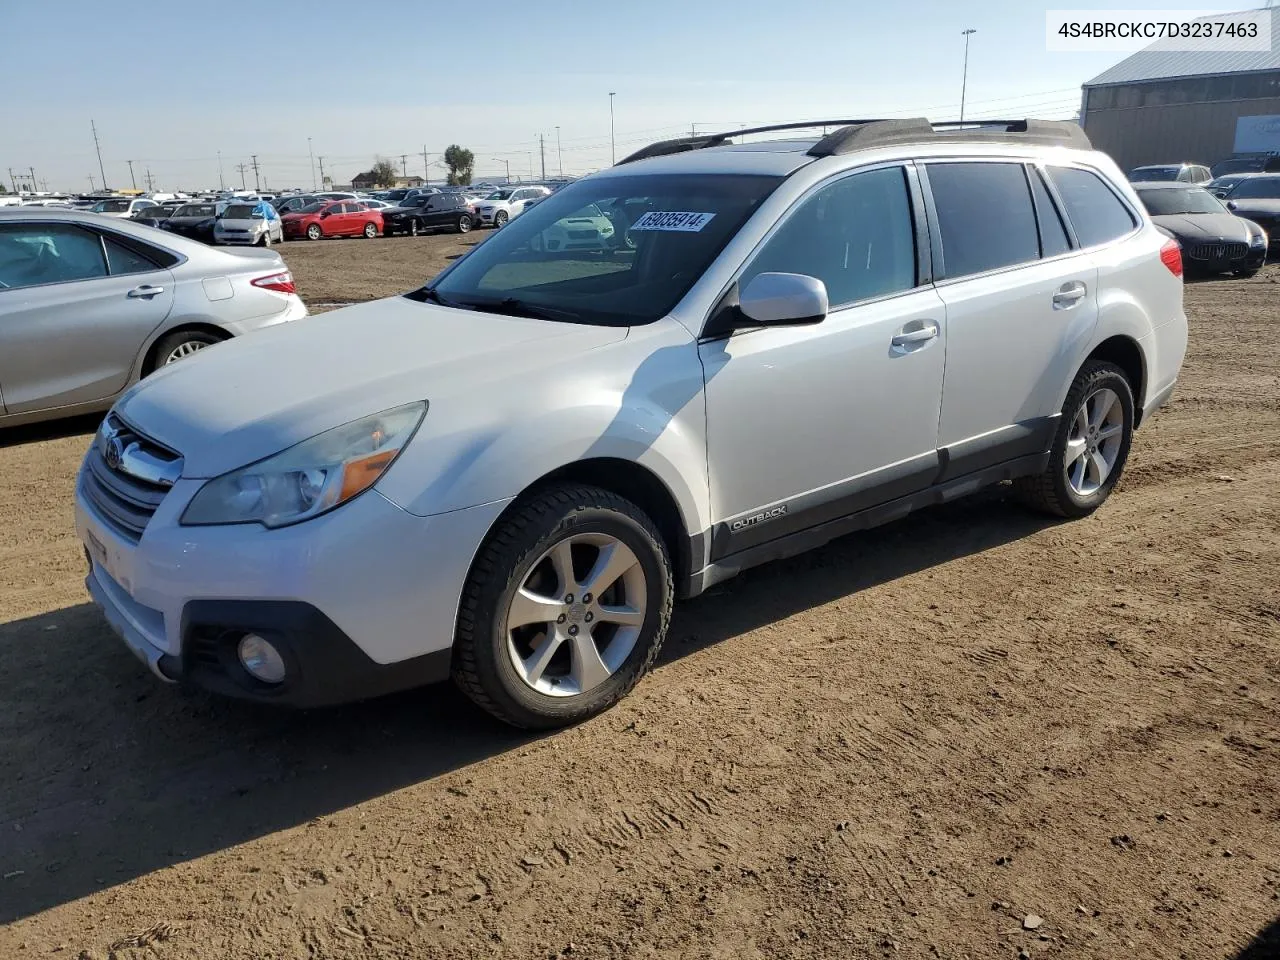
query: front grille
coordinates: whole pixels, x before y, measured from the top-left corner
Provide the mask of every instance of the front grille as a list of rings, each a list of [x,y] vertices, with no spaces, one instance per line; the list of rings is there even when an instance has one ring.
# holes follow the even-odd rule
[[[1249,247],[1247,243],[1232,242],[1228,243],[1210,243],[1194,245],[1189,249],[1189,255],[1192,259],[1203,260],[1231,260],[1243,258],[1247,255]]]
[[[179,456],[135,431],[114,414],[109,414],[101,427],[86,458],[81,477],[81,488],[84,496],[99,517],[120,535],[136,543],[181,471],[182,461]]]
[[[593,240],[597,239],[599,235],[597,231],[593,230],[570,230],[566,233],[571,240]]]

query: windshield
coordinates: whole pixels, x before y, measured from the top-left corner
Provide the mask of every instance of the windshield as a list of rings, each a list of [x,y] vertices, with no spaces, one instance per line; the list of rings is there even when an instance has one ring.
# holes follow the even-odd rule
[[[1262,170],[1265,162],[1263,158],[1238,158],[1223,161],[1213,166],[1212,171],[1215,176],[1238,172],[1254,172]]]
[[[1229,195],[1230,199],[1257,198],[1280,199],[1280,178],[1272,177],[1257,177],[1244,180],[1232,189]]]
[[[181,207],[172,215],[176,217],[213,217],[216,213],[216,207],[212,204],[189,204]]]
[[[257,210],[256,205],[237,204],[233,204],[228,206],[222,215],[222,219],[231,220],[239,220],[250,219]]]
[[[383,199],[391,201],[397,201],[402,200],[408,195],[409,191],[408,189],[398,189],[400,188],[387,191],[383,194]]]
[[[1194,188],[1174,189],[1155,189],[1138,191],[1139,197],[1148,211],[1153,216],[1162,216],[1182,214],[1218,214],[1228,212],[1220,201],[1204,189]]]
[[[494,201],[501,201],[509,199],[513,191],[507,190],[501,190],[491,193],[483,199]]]
[[[739,175],[641,175],[582,180],[535,205],[458,261],[428,288],[412,296],[485,310],[600,325],[625,326],[652,322],[670,312],[744,223],[781,181],[779,177]],[[561,221],[598,215],[609,222],[569,231]]]
[[[164,218],[169,216],[173,208],[161,206],[155,206],[141,207],[134,210],[131,216],[138,218]]]
[[[112,213],[121,212],[125,212],[128,210],[130,201],[123,199],[110,199],[103,200],[93,205],[91,209],[94,212],[108,212]]]
[[[327,207],[331,201],[317,201],[309,204],[301,208],[299,212],[306,214],[319,212]]]
[[[1180,168],[1176,166],[1150,166],[1136,168],[1130,172],[1128,178],[1132,181],[1176,181]]]

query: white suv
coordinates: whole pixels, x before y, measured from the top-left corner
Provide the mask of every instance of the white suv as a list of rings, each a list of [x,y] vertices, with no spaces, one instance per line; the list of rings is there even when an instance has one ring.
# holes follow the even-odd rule
[[[536,186],[526,187],[505,187],[494,191],[475,204],[477,222],[483,225],[501,227],[521,214],[531,202],[536,202],[551,194],[550,188]]]
[[[724,135],[662,143],[551,195],[419,290],[224,343],[142,381],[118,402],[87,455],[77,494],[77,525],[91,564],[87,586],[113,626],[158,676],[258,700],[314,706],[450,677],[481,705],[512,724],[541,728],[579,721],[617,702],[656,659],[675,597],[691,597],[741,570],[1009,479],[1032,505],[1064,517],[1086,516],[1104,502],[1123,471],[1133,431],[1171,395],[1187,345],[1179,248],[1153,225],[1120,171],[1072,125],[1030,121],[979,129],[900,121],[851,123],[825,137],[732,145]],[[550,250],[543,235],[589,204],[611,220],[620,243],[578,254]],[[85,494],[89,482],[110,487],[112,512]]]

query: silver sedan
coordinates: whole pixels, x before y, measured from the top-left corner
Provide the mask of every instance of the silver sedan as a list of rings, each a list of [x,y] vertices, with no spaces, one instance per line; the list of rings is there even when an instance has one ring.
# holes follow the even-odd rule
[[[0,426],[105,410],[131,385],[154,370],[231,337],[306,316],[307,309],[296,293],[291,275],[278,253],[263,249],[218,249],[149,227],[88,212],[31,207],[0,208]]]

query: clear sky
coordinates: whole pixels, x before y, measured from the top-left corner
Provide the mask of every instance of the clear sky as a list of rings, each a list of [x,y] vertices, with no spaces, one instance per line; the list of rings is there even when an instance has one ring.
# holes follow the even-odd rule
[[[312,185],[308,138],[336,182],[346,182],[381,154],[421,175],[424,145],[440,178],[439,153],[452,142],[474,150],[477,177],[539,172],[538,134],[546,136],[546,174],[587,172],[610,163],[609,91],[614,91],[617,155],[682,132],[805,119],[915,115],[944,119],[959,115],[964,29],[971,28],[967,116],[1071,118],[1078,109],[1080,84],[1124,57],[1114,53],[1046,53],[1045,9],[1089,8],[1229,10],[1249,4],[1127,0],[1121,3],[933,0],[867,3],[856,0],[603,0],[491,0],[482,4],[332,0],[39,0],[0,7],[0,177],[32,167],[50,189],[85,190],[101,181],[89,121],[96,121],[108,183],[130,187],[129,158],[139,183],[149,167],[158,189],[216,187],[221,153],[224,180],[239,183],[236,167],[256,153],[265,188]]]

